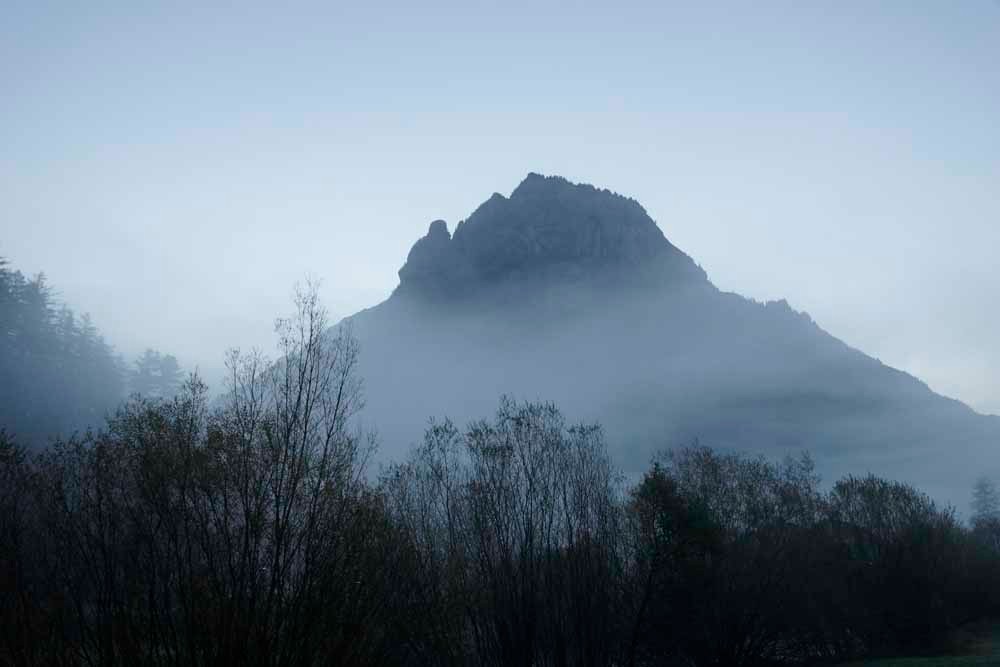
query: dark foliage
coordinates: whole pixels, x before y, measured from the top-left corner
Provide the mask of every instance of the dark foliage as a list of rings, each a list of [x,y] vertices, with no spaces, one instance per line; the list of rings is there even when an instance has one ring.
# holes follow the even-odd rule
[[[517,403],[504,399],[493,422],[477,422],[462,434],[449,422],[433,425],[411,461],[392,470],[381,483],[395,521],[409,541],[415,596],[407,617],[424,620],[424,625],[406,638],[413,654],[424,664],[539,665],[616,664],[622,660],[629,617],[621,613],[630,603],[625,594],[627,554],[619,481],[608,461],[600,430],[595,427],[567,427],[553,405]]]
[[[778,463],[694,446],[668,452],[629,490],[612,464],[599,426],[567,424],[553,405],[502,400],[494,418],[459,429],[449,421],[433,422],[408,460],[385,471],[376,484],[365,472],[373,441],[351,424],[362,403],[357,344],[347,329],[329,329],[313,289],[300,293],[294,317],[280,321],[278,361],[232,352],[227,394],[210,407],[205,386],[194,375],[171,397],[132,396],[99,431],[59,440],[33,457],[0,430],[0,664],[23,665],[495,665],[556,666],[656,665],[733,666],[830,664],[859,656],[944,651],[956,628],[1000,613],[1000,533],[985,484],[977,492],[980,508],[970,528],[910,486],[875,477],[845,478],[824,492],[807,456]]]

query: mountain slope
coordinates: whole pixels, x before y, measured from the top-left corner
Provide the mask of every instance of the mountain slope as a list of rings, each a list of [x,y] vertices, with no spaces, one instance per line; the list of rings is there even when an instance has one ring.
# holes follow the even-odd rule
[[[399,274],[400,284],[387,301],[350,318],[362,345],[362,371],[367,385],[369,418],[381,431],[385,456],[396,458],[407,445],[419,439],[428,416],[450,416],[460,422],[491,413],[500,394],[555,401],[573,418],[603,422],[619,462],[628,470],[642,470],[655,450],[695,440],[718,447],[747,449],[773,455],[810,450],[825,477],[870,471],[918,483],[940,497],[964,506],[971,481],[986,461],[996,462],[990,447],[1000,444],[1000,420],[976,414],[961,403],[934,394],[924,383],[843,344],[783,301],[763,304],[715,289],[702,269],[669,241],[637,202],[607,191],[531,173],[508,198],[495,194],[450,234],[444,221],[433,221],[427,235],[416,242]]]

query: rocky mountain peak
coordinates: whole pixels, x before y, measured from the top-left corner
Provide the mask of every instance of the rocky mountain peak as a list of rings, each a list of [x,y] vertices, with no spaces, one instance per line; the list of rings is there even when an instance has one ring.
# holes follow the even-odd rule
[[[511,280],[576,281],[614,273],[618,277],[641,277],[645,281],[707,281],[704,272],[686,255],[671,244],[643,208],[634,200],[593,186],[573,183],[561,177],[530,173],[508,197],[495,193],[449,235],[446,223],[438,219],[431,224],[427,234],[416,242],[400,272],[399,294],[438,298],[473,292],[487,286]]]

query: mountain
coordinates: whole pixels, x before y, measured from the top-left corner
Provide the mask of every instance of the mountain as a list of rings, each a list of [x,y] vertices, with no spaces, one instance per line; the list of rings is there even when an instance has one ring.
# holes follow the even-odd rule
[[[670,242],[637,201],[561,178],[530,174],[507,198],[495,193],[450,233],[444,220],[432,221],[426,235],[414,244],[399,274],[400,284],[386,301],[348,318],[362,345],[361,371],[366,381],[367,418],[380,429],[384,457],[396,458],[420,437],[430,416],[449,416],[459,423],[491,414],[500,394],[555,401],[571,419],[602,422],[617,461],[628,471],[643,471],[655,451],[696,440],[721,449],[742,449],[773,456],[810,451],[825,479],[869,471],[918,484],[936,496],[964,508],[974,477],[1000,462],[992,451],[1000,446],[1000,419],[978,414],[960,402],[935,394],[923,382],[849,347],[783,301],[762,303],[716,289],[700,266]]]

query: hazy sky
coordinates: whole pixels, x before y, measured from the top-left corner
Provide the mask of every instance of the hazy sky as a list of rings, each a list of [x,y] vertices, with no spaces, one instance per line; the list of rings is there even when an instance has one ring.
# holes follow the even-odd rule
[[[69,304],[86,312],[126,355],[148,345],[176,353],[185,365],[215,366],[227,345],[269,345],[272,319],[286,309],[292,283],[308,272],[323,278],[325,300],[338,317],[387,297],[409,248],[435,217],[454,225],[496,190],[506,195],[530,171],[558,174],[638,198],[671,241],[697,259],[718,286],[762,300],[784,297],[835,335],[983,411],[1000,412],[1000,1],[874,2],[696,4],[451,2],[183,5],[179,3],[56,3],[5,1],[0,13],[0,252],[25,272],[45,271]]]

